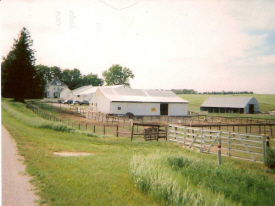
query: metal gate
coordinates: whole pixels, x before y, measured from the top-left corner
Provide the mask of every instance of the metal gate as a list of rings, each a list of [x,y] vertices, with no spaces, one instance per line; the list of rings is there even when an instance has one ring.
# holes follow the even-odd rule
[[[265,154],[265,135],[256,135],[240,133],[223,131],[215,130],[211,130],[189,127],[170,125],[168,127],[168,141],[176,142],[188,148],[198,148],[201,152],[205,153],[218,154],[218,140],[222,141],[221,142],[221,152],[222,156],[229,156],[235,158],[253,161],[260,162],[264,162]]]

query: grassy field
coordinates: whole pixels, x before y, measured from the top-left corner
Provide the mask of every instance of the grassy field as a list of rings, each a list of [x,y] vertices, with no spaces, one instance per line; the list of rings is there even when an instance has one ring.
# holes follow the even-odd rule
[[[200,112],[200,105],[209,97],[224,97],[237,96],[254,97],[257,99],[260,105],[260,108],[261,112],[271,111],[275,111],[275,95],[259,94],[247,94],[223,95],[211,95],[193,94],[183,94],[178,96],[190,102],[188,106],[188,109],[195,112]]]
[[[129,138],[117,137],[105,137],[94,134],[87,134],[65,125],[41,119],[29,110],[21,103],[11,102],[2,99],[2,122],[9,131],[17,143],[20,154],[24,156],[27,172],[33,177],[32,182],[37,188],[37,192],[41,198],[40,204],[55,205],[216,205],[270,205],[274,200],[274,188],[275,180],[273,171],[261,164],[223,157],[223,166],[217,167],[216,162],[216,156],[203,154],[179,147],[175,144],[164,141],[145,142],[143,138],[136,138],[131,142]],[[78,152],[90,152],[93,156],[81,157],[62,157],[56,156],[52,153],[61,151]],[[240,182],[243,195],[234,192]],[[218,178],[222,179],[217,183],[210,183]]]

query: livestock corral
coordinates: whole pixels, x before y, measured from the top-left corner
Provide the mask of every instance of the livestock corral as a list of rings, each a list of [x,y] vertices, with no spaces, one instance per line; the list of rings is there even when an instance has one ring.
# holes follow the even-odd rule
[[[91,110],[87,107],[83,106],[71,105],[66,105],[47,103],[49,104],[36,102],[34,103],[42,109],[59,108],[58,112],[56,114],[69,123],[77,127],[77,126],[83,128],[93,124],[98,126],[111,128],[116,126],[123,127],[123,130],[127,129],[130,133],[131,129],[130,126],[131,122],[144,123],[151,123],[170,124],[174,124],[178,126],[186,126],[190,127],[207,129],[212,130],[217,130],[243,133],[265,135],[273,138],[275,134],[275,119],[262,118],[261,116],[245,116],[241,115],[235,116],[227,116],[201,115],[189,111],[189,116],[176,117],[164,115],[158,116],[132,116],[109,114],[105,114]],[[137,126],[137,130],[141,131],[141,128]],[[114,135],[116,127],[112,129]],[[80,115],[78,119],[75,115]],[[68,114],[71,115],[69,119]],[[73,117],[72,114],[75,114]]]
[[[56,113],[51,118],[57,121],[61,121],[66,123],[77,129],[91,131],[98,134],[106,135],[123,136],[131,138],[142,137],[148,141],[162,139],[172,141],[189,148],[197,148],[201,152],[217,154],[217,147],[220,146],[222,149],[222,155],[234,157],[247,160],[263,162],[264,161],[266,141],[273,137],[275,124],[274,120],[270,119],[247,117],[234,117],[212,116],[193,114],[189,116],[180,117],[158,116],[129,116],[123,115],[105,114],[89,110],[88,108],[74,105],[70,105],[63,107],[57,105],[43,104],[34,101],[32,105],[29,103],[37,113],[43,114],[47,110]],[[222,144],[219,145],[218,139],[220,139]]]

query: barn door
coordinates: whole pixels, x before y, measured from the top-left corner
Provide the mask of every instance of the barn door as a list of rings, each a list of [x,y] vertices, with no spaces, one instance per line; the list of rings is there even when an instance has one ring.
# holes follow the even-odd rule
[[[167,103],[165,104],[160,104],[160,114],[163,115],[168,115],[168,104]]]
[[[254,114],[254,104],[249,104],[249,112],[250,114]]]

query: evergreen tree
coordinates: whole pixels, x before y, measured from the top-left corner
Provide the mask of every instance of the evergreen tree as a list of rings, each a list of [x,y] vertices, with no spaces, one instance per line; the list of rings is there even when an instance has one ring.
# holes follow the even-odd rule
[[[32,48],[33,42],[31,39],[30,34],[26,28],[23,28],[18,39],[15,39],[12,49],[9,53],[6,58],[3,58],[3,62],[1,63],[2,69],[2,96],[5,97],[14,98],[15,101],[19,101],[23,102],[27,98],[38,98],[43,96],[44,87],[45,83],[43,80],[42,75],[38,75],[35,68],[35,60],[34,51]]]

